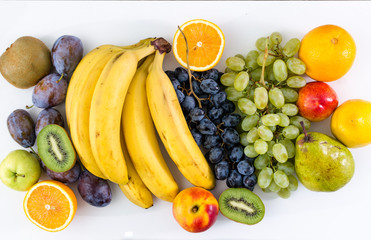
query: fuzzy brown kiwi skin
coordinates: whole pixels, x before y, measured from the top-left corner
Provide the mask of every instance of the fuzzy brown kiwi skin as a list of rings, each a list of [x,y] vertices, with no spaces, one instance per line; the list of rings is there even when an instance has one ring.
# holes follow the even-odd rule
[[[72,142],[68,135],[67,131],[62,127],[56,124],[51,124],[46,126],[55,126],[53,127],[58,128],[64,131],[65,135],[68,139],[67,139],[70,143],[72,147],[72,149],[70,149],[74,152],[70,153],[74,155],[73,161],[70,168],[68,169],[64,169],[64,171],[58,171],[51,166],[49,165],[48,167],[48,162],[47,164],[44,160],[43,162],[45,165],[46,166],[53,171],[58,173],[59,172],[65,172],[70,170],[76,164],[77,160],[77,154],[75,150]],[[41,134],[40,134],[42,130],[41,130],[38,136],[38,139]],[[40,150],[39,152],[39,156],[41,157],[40,154]],[[38,143],[39,145],[39,142]]]
[[[264,213],[262,217],[258,222],[254,223],[245,223],[232,218],[225,215],[225,213],[224,215],[222,211],[219,212],[225,217],[231,220],[242,224],[253,225],[257,224],[258,223],[263,219],[265,215]],[[220,205],[221,205],[220,202],[222,201],[221,196],[223,195],[220,195],[218,200],[219,204]],[[263,209],[262,209],[265,214],[265,212],[265,208],[264,204],[262,205]],[[259,198],[255,193],[251,192],[251,193],[255,195]],[[247,190],[248,189],[240,188],[239,189]]]
[[[39,39],[29,36],[24,36],[17,39],[0,57],[0,71],[2,75],[6,80],[17,88],[26,89],[35,85],[38,81],[51,72],[52,68],[51,53],[49,48]]]

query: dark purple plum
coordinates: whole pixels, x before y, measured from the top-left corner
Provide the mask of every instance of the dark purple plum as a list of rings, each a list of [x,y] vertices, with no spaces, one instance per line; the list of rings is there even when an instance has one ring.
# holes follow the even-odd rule
[[[76,67],[81,60],[83,56],[83,45],[81,40],[77,37],[69,35],[63,35],[56,40],[52,48],[51,54],[52,58],[52,62],[57,73],[64,76],[68,79],[71,77]]]
[[[62,103],[65,99],[67,91],[67,82],[65,78],[58,75],[58,74],[53,73],[48,75],[41,80],[37,84],[34,88],[32,99],[34,106],[41,108],[47,108],[51,107],[56,106]]]
[[[59,111],[53,108],[49,108],[42,110],[39,114],[36,121],[35,131],[36,135],[37,136],[39,132],[40,132],[42,128],[50,124],[56,124],[62,127],[64,127],[64,121],[63,117]]]
[[[78,191],[81,196],[83,200],[90,204],[90,205],[98,207],[102,207],[106,206],[111,202],[112,198],[112,194],[111,189],[108,183],[108,181],[95,176],[85,169],[80,175],[78,182]]]
[[[7,121],[7,126],[10,134],[13,139],[24,148],[32,147],[34,144],[36,139],[35,130],[35,125],[33,120],[29,113],[25,110],[21,109],[16,109],[18,110],[15,110],[8,116]]]
[[[77,161],[76,163],[70,170],[63,172],[55,172],[49,169],[45,166],[45,170],[47,174],[51,179],[59,181],[67,184],[76,182],[79,178],[81,171],[81,167],[79,163]]]

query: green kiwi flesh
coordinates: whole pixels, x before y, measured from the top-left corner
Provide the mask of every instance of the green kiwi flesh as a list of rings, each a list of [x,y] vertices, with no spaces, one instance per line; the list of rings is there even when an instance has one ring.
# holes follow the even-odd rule
[[[265,212],[265,207],[261,199],[255,194],[249,190],[245,188],[230,188],[223,191],[219,198],[219,204],[220,212],[226,217],[234,221],[245,224],[251,225],[255,224],[259,222],[263,219]]]
[[[55,172],[64,172],[69,170],[75,165],[76,159],[76,153],[74,149],[71,141],[67,133],[64,128],[55,124],[51,124],[44,127],[39,133],[37,137],[37,141],[38,153],[41,159],[46,166],[46,167]]]

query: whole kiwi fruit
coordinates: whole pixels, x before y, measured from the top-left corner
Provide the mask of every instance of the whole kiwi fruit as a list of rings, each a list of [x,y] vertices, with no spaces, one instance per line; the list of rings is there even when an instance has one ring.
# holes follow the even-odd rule
[[[0,57],[0,71],[3,77],[11,84],[18,88],[25,89],[34,86],[38,81],[51,72],[52,68],[51,53],[49,48],[40,40],[34,37],[28,36],[24,36],[17,39]]]

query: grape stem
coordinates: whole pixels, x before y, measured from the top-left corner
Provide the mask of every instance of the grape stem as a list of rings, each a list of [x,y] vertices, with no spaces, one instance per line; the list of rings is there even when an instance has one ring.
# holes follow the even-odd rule
[[[184,33],[178,25],[179,32],[180,31],[183,36],[185,40],[186,46],[186,53],[187,69],[189,78],[190,88],[190,93],[189,91],[188,95],[192,94],[196,99],[198,103],[200,109],[201,108],[202,108],[201,100],[200,99],[195,93],[193,89],[192,80],[192,76],[189,65],[189,49],[187,39]]]
[[[265,68],[266,60],[268,56],[268,43],[269,37],[267,37],[265,46],[264,57],[262,67],[262,71],[260,79],[260,84],[266,88],[268,87],[265,84],[264,73],[265,75]]]

